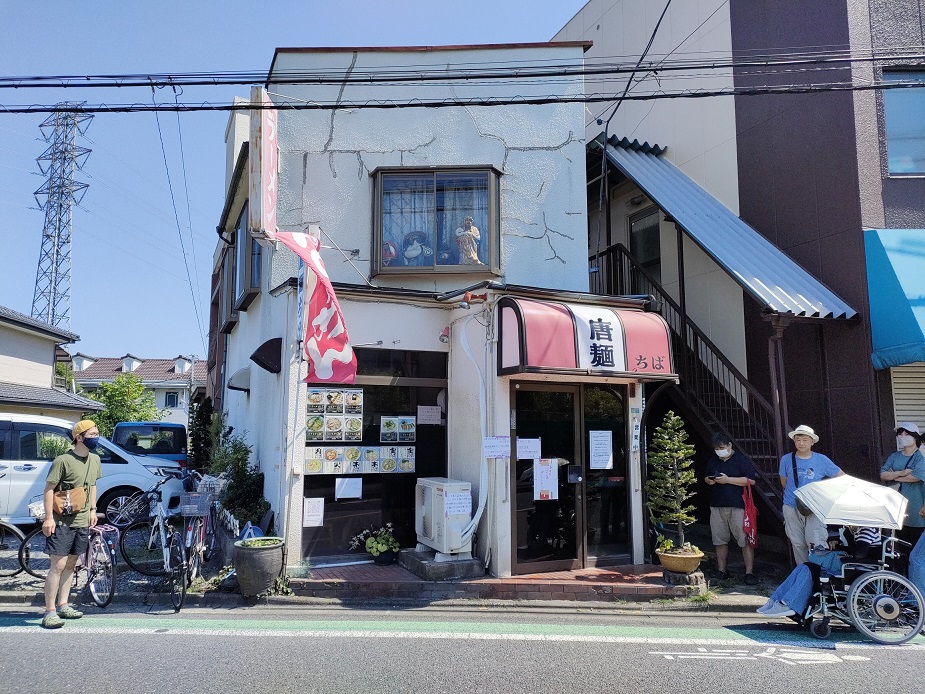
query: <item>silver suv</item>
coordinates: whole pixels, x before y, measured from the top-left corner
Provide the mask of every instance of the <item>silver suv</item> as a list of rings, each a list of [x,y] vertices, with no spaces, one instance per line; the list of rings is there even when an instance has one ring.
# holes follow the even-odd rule
[[[28,514],[28,503],[43,492],[47,474],[54,458],[72,447],[71,431],[74,424],[66,420],[36,415],[12,413],[0,413],[0,518],[16,524],[27,524],[35,522]],[[129,453],[102,436],[95,451],[101,458],[103,477],[97,484],[98,512],[101,521],[113,523],[118,510],[133,495],[154,485],[166,469],[179,470],[181,466],[169,460],[145,458]],[[164,502],[170,510],[179,508],[182,483],[176,479],[171,479],[162,486]]]

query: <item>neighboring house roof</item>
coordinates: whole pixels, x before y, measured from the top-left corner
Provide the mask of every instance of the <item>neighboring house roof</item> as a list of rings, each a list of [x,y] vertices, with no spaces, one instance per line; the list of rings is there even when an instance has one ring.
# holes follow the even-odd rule
[[[784,252],[747,224],[660,154],[663,148],[612,136],[605,149],[607,158],[677,224],[767,312],[804,317],[833,318],[854,318],[857,312]]]
[[[57,342],[64,342],[71,343],[79,340],[79,336],[68,331],[61,329],[8,308],[0,305],[0,323],[6,323],[31,332],[36,332],[55,340]]]
[[[18,405],[53,406],[60,409],[68,409],[82,411],[100,411],[106,407],[101,403],[57,388],[47,388],[4,382],[0,382],[0,405]]]
[[[140,363],[134,371],[128,372],[123,371],[123,357],[116,358],[100,357],[86,368],[74,373],[75,380],[79,383],[90,381],[109,381],[113,380],[122,373],[133,373],[144,382],[188,382],[190,378],[190,373],[176,373],[175,368],[175,359],[143,359],[135,357]],[[205,360],[197,360],[194,365],[193,383],[205,382],[207,371],[207,365]]]

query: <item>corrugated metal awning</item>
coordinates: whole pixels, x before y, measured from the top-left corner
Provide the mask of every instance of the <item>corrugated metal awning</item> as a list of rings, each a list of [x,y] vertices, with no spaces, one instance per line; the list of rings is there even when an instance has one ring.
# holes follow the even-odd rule
[[[609,160],[681,227],[685,233],[752,296],[767,312],[804,317],[829,318],[852,318],[858,314],[855,310],[754,229],[744,222],[667,160],[659,156],[660,149],[612,138],[605,151]]]

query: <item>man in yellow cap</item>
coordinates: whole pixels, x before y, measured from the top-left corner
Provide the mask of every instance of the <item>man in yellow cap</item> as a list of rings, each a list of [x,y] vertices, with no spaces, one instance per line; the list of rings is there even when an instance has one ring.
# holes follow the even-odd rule
[[[78,619],[84,615],[69,604],[71,580],[78,557],[86,551],[89,543],[89,528],[97,525],[96,502],[96,481],[102,477],[101,460],[93,451],[97,445],[100,431],[92,420],[82,420],[74,425],[72,432],[74,447],[55,459],[47,476],[44,494],[45,518],[42,529],[46,539],[46,551],[51,562],[45,585],[45,613],[41,623],[43,627],[53,629],[63,627],[65,619]],[[54,492],[79,488],[84,488],[86,501],[80,508],[73,508],[71,513],[54,513]]]

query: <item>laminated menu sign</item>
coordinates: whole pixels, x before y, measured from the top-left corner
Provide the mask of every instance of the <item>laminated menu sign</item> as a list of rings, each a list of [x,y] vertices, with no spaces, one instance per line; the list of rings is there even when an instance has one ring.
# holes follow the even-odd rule
[[[323,472],[324,466],[324,448],[316,446],[307,446],[305,450],[305,472],[308,474],[319,474]]]
[[[359,446],[349,446],[344,448],[344,457],[346,472],[353,473],[358,473],[363,471],[362,450]]]
[[[398,448],[398,468],[400,472],[415,472],[415,446],[402,446]]]
[[[353,389],[344,391],[344,410],[345,414],[362,414],[363,410],[363,391],[359,389],[351,390]]]
[[[323,447],[324,474],[339,474],[344,472],[344,452],[342,448],[338,447]]]
[[[398,438],[399,442],[414,442],[416,439],[416,417],[399,417],[398,427],[399,431]]]
[[[325,440],[325,419],[323,415],[308,415],[306,422],[306,441],[321,441]]]
[[[324,419],[325,441],[342,441],[344,438],[344,416],[325,415]]]
[[[325,413],[332,414],[343,414],[344,410],[344,392],[341,390],[325,390]]]
[[[308,390],[307,401],[307,414],[323,414],[325,410],[325,395],[326,391],[323,389],[312,388]]]
[[[303,527],[323,527],[324,509],[324,497],[317,497],[315,498],[303,498]]]
[[[381,416],[380,435],[380,442],[398,442],[399,424],[399,417],[393,417]]]
[[[558,500],[558,459],[554,458],[546,458],[544,459],[534,460],[533,466],[534,486],[534,500]]]
[[[390,473],[398,471],[399,453],[399,446],[382,446],[380,449],[380,470],[385,473]]]
[[[344,417],[344,441],[361,441],[363,434],[363,421],[361,416],[351,416],[349,415]]]

